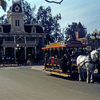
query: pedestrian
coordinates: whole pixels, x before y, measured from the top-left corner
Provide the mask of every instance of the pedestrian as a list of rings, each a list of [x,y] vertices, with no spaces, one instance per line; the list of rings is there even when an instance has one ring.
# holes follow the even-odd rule
[[[48,58],[47,52],[46,54],[45,52],[44,62],[45,68],[47,68]]]
[[[75,52],[73,50],[71,56],[70,54],[71,61],[72,63],[76,63],[75,54]]]
[[[68,62],[69,62],[67,53],[64,53],[64,55],[62,61],[62,69],[64,73],[66,73],[68,69],[68,64],[69,66]]]

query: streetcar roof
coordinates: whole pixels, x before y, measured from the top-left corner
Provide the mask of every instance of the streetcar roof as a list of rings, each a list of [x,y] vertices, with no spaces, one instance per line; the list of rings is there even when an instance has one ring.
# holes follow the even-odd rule
[[[66,47],[66,45],[60,45],[58,46],[52,46],[44,47],[41,49],[46,49],[53,48],[57,48]]]
[[[68,48],[73,47],[83,47],[90,46],[92,45],[84,44],[66,44],[64,45],[52,46],[50,45],[49,47],[49,45],[46,47],[41,48],[44,49],[57,48],[68,47]]]

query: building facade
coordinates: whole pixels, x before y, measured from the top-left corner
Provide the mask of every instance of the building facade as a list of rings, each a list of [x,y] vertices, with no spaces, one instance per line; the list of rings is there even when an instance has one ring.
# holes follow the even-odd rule
[[[9,24],[0,24],[0,50],[1,60],[4,57],[10,57],[16,61],[19,57],[22,57],[24,59],[29,59],[31,57],[33,59],[39,59],[39,60],[43,59],[43,55],[44,56],[42,49],[41,51],[41,47],[44,47],[44,39],[46,35],[47,34],[43,32],[43,28],[39,25],[28,24],[24,24],[23,20],[24,14],[22,10],[22,8],[19,2],[13,2],[12,5],[9,10],[10,12],[8,16],[9,20]]]

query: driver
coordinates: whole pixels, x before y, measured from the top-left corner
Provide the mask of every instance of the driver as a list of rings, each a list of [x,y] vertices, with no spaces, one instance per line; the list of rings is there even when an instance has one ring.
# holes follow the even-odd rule
[[[73,50],[72,53],[70,57],[71,57],[71,62],[75,63],[75,52]]]
[[[62,65],[63,65],[62,69],[64,73],[66,73],[68,69],[68,60],[69,62],[67,53],[64,53]]]

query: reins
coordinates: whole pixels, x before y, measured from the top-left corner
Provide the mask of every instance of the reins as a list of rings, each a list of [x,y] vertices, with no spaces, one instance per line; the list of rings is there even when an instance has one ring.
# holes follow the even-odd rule
[[[78,66],[82,63],[84,63],[80,66],[81,68],[84,64],[85,66],[85,63],[89,63],[96,64],[97,60],[95,61],[90,60],[89,62],[89,60],[85,62],[85,60],[88,55],[87,55],[82,62],[78,64]]]

